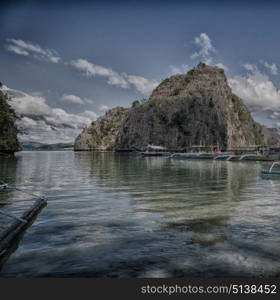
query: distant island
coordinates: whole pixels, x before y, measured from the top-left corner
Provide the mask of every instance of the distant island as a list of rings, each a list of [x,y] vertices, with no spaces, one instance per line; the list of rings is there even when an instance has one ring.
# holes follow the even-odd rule
[[[13,154],[16,152],[23,150],[49,151],[62,150],[73,150],[73,143],[62,143],[48,144],[36,142],[19,142],[17,136],[19,131],[16,125],[16,120],[20,117],[18,117],[13,109],[9,104],[9,96],[0,90],[0,154]]]
[[[193,145],[218,145],[221,150],[237,147],[252,145],[279,146],[279,134],[254,121],[242,100],[237,95],[233,94],[229,86],[223,69],[213,66],[200,63],[186,74],[172,76],[166,79],[154,89],[149,99],[145,102],[134,101],[131,108],[117,107],[107,111],[105,115],[98,118],[75,139],[74,150],[79,151],[85,150],[144,151],[150,144],[161,146],[170,151],[183,151]]]
[[[73,150],[73,143],[61,143],[47,144],[35,142],[22,142],[20,143],[22,150],[29,151],[48,151],[65,150]]]

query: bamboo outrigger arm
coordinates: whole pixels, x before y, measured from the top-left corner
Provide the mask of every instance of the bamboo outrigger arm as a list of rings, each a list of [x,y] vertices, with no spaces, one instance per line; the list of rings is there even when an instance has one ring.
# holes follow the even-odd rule
[[[27,222],[24,218],[23,220],[22,218],[10,213],[5,212],[2,210],[0,210],[0,214],[4,215],[5,216],[9,217],[24,223],[28,223]]]
[[[0,186],[0,189],[9,189],[18,190],[37,197],[37,199],[32,206],[31,206],[23,213],[21,217],[19,217],[13,214],[0,210],[0,214],[4,215],[15,220],[3,230],[0,233],[0,270],[1,267],[12,253],[16,250],[19,243],[24,233],[29,226],[35,221],[36,217],[43,207],[47,206],[47,200],[43,197],[38,197],[38,196],[16,187],[11,187],[5,184]]]

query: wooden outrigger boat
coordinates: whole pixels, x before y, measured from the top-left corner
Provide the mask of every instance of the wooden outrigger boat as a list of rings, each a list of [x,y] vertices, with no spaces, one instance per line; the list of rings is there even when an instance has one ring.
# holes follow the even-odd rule
[[[169,156],[170,154],[171,153],[167,152],[165,147],[161,146],[152,145],[148,145],[146,149],[146,151],[140,152],[139,152],[142,157],[154,157],[165,156]]]
[[[270,168],[269,170],[261,170],[261,175],[266,176],[272,176],[274,175],[279,176],[280,179],[280,165],[280,161],[276,161],[278,162],[273,162],[273,163]],[[278,164],[279,168],[278,168],[279,170],[273,170]]]
[[[140,155],[143,157],[159,157],[164,156],[168,156],[171,154],[168,152],[140,152]]]
[[[31,207],[27,208],[21,217],[15,215],[4,210],[0,209],[0,214],[4,216],[15,220],[0,232],[0,269],[12,253],[17,249],[18,245],[26,230],[35,221],[36,217],[39,213],[47,204],[47,200],[43,197],[39,197],[33,194],[19,188],[15,187],[11,187],[7,184],[0,184],[0,190],[17,190],[37,197],[38,198]]]
[[[174,153],[170,155],[169,158],[176,159],[195,159],[199,158],[199,154],[197,153]]]
[[[174,153],[173,154],[169,156],[169,158],[176,159],[214,159],[217,154],[217,152],[213,151],[215,150],[213,149],[218,147],[215,145],[205,146],[199,145],[195,145],[191,147],[190,148],[188,152]]]
[[[230,149],[226,152],[220,154],[215,157],[215,160],[236,161],[276,161],[280,159],[280,149],[278,148],[268,148],[263,146],[257,145],[252,145],[250,146],[238,147],[231,149]]]
[[[214,157],[214,160],[221,160],[225,161],[229,159],[228,158],[233,154],[231,154],[227,152],[223,152],[218,154]]]

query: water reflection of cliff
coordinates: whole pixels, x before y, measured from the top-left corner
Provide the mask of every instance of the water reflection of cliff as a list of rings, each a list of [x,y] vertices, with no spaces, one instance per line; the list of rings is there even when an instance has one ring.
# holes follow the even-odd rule
[[[109,188],[111,192],[122,191],[128,193],[131,199],[130,204],[136,213],[157,214],[161,216],[158,230],[163,231],[190,232],[198,234],[193,237],[192,242],[206,245],[223,241],[224,237],[223,230],[227,225],[233,208],[238,202],[240,194],[251,177],[246,164],[230,162],[194,160],[170,160],[166,158],[142,158],[135,156],[121,155],[109,153],[77,153],[75,159],[80,163],[76,165],[95,178],[98,185]]]

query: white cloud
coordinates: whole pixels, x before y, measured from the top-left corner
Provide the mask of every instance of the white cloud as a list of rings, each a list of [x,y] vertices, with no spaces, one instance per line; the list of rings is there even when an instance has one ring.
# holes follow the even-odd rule
[[[251,111],[263,110],[267,110],[280,111],[280,91],[269,78],[266,74],[261,73],[255,65],[247,64],[243,66],[249,71],[245,76],[236,76],[229,79],[229,83],[234,93],[243,99]]]
[[[271,119],[280,119],[280,112],[273,112],[270,116]]]
[[[243,65],[243,66],[246,70],[251,72],[254,73],[258,73],[259,71],[257,65],[247,63]]]
[[[83,101],[88,104],[92,104],[95,102],[92,100],[87,98],[83,98]]]
[[[87,76],[100,76],[107,77],[108,81],[107,79],[108,84],[115,85],[117,85],[123,88],[128,88],[128,83],[121,75],[109,68],[104,67],[102,66],[96,65],[84,59],[78,59],[70,62],[69,64],[81,71]]]
[[[96,113],[88,110],[77,114],[71,114],[60,108],[51,108],[46,102],[45,98],[41,96],[31,95],[21,91],[10,89],[5,86],[1,89],[7,93],[11,99],[10,104],[22,118],[18,121],[18,126],[23,132],[20,136],[20,140],[25,141],[29,141],[49,143],[68,142],[73,142],[75,138],[81,131],[85,127],[98,117]]]
[[[218,63],[214,65],[225,70],[226,71],[228,71],[228,67],[222,63]]]
[[[85,98],[82,99],[81,97],[71,94],[63,94],[61,98],[59,99],[62,101],[70,103],[79,104],[87,104],[85,103],[92,104],[93,102],[93,101],[89,99]]]
[[[183,64],[179,66],[171,65],[169,67],[170,70],[169,75],[185,74],[190,68],[188,65],[184,64]]]
[[[37,59],[41,60],[45,60],[50,62],[57,63],[59,62],[60,58],[56,53],[54,50],[46,49],[44,49],[38,45],[18,39],[7,39],[8,45],[6,45],[6,49],[9,51],[14,53],[18,55],[31,56]]]
[[[145,78],[141,76],[131,75],[124,73],[119,73],[110,68],[94,64],[90,62],[85,59],[79,59],[73,60],[68,63],[64,63],[67,65],[70,65],[82,72],[86,76],[90,77],[99,76],[106,78],[108,84],[117,86],[126,89],[133,87],[140,93],[145,95],[149,95],[152,91],[158,84],[156,81]],[[26,56],[31,56],[36,59],[43,60],[55,63],[59,62],[61,58],[58,56],[54,50],[44,49],[40,46],[36,44],[18,39],[7,39],[9,45],[5,45],[7,50],[16,54]],[[72,98],[72,100],[76,103],[82,104],[80,100]],[[91,102],[91,100],[87,99],[81,100],[87,103]],[[71,101],[69,97],[68,101]]]
[[[27,94],[23,92],[11,89],[9,89],[8,92],[9,95],[12,99],[11,104],[18,114],[22,115],[23,116],[39,116],[44,117],[50,115],[52,111],[50,107],[46,104],[46,102],[44,98],[40,96],[35,96]]]
[[[278,68],[276,64],[274,63],[270,64],[267,62],[263,60],[259,61],[269,70],[272,75],[277,75],[278,73]]]
[[[124,78],[126,78],[127,82],[135,87],[140,93],[144,95],[148,95],[155,89],[158,84],[158,82],[154,81],[152,81],[141,76],[129,75],[124,74]]]
[[[81,112],[83,113],[78,114],[79,116],[87,118],[93,121],[97,119],[98,117],[98,116],[95,112],[86,110],[87,111]]]
[[[270,119],[275,120],[274,127],[278,128],[278,130],[280,130],[280,112],[274,112],[270,114],[269,117]],[[279,135],[279,131],[278,132]]]
[[[104,105],[100,105],[98,108],[99,111],[104,112],[108,110],[109,109],[108,106]]]
[[[208,35],[206,33],[202,33],[197,37],[195,37],[194,42],[199,48],[199,50],[198,51],[193,53],[191,56],[192,59],[199,58],[201,58],[203,61],[204,62],[208,64],[211,64],[212,60],[211,54],[216,52],[216,50],[212,44],[212,42]]]
[[[29,56],[29,53],[26,51],[16,46],[12,45],[8,45],[7,44],[6,49],[9,51],[19,55]]]
[[[125,89],[129,88],[133,86],[141,93],[147,95],[151,93],[152,91],[158,84],[156,81],[152,81],[140,76],[128,75],[125,73],[120,74],[110,68],[105,67],[98,65],[93,64],[85,59],[78,59],[70,62],[69,65],[70,65],[83,72],[83,74],[89,77],[96,76],[101,76],[107,78],[107,83],[111,85],[115,85]]]

